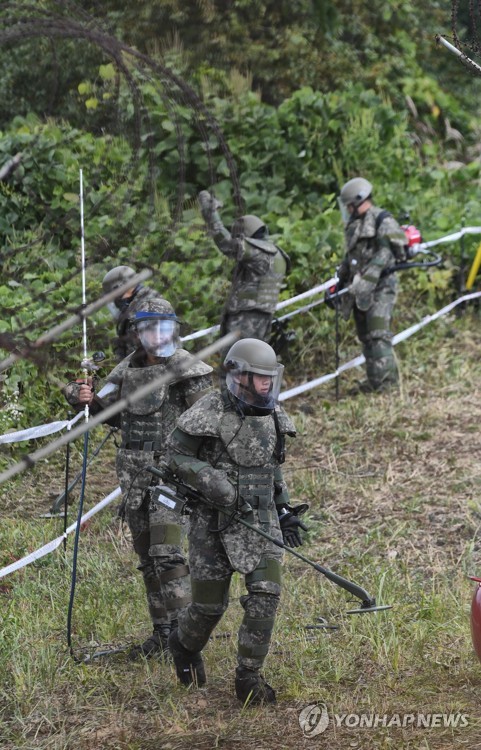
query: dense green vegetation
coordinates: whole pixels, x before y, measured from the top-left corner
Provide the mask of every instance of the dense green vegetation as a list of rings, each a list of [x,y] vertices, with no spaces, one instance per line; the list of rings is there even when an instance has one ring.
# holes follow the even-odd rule
[[[18,0],[0,4],[0,171],[17,156],[19,165],[0,180],[0,358],[32,341],[79,308],[81,302],[79,170],[83,169],[88,302],[100,296],[102,274],[119,262],[154,271],[151,283],[173,302],[187,333],[218,322],[231,271],[205,232],[195,201],[198,190],[210,187],[222,201],[226,226],[244,210],[261,214],[294,263],[283,298],[299,293],[330,277],[343,253],[343,231],[336,198],[344,180],[362,173],[374,183],[376,202],[399,216],[407,212],[429,241],[468,225],[481,225],[480,82],[434,41],[435,33],[451,33],[450,3],[407,0],[99,0]],[[360,371],[349,371],[341,377],[339,402],[330,384],[286,403],[299,435],[289,446],[285,473],[294,502],[310,502],[305,554],[358,582],[394,610],[371,617],[349,618],[345,594],[293,558],[286,559],[284,592],[265,674],[278,691],[279,705],[245,714],[234,699],[232,688],[241,583],[236,577],[227,616],[206,651],[208,683],[204,690],[186,692],[177,686],[171,666],[155,661],[133,663],[123,654],[88,665],[71,659],[66,644],[66,615],[71,583],[72,542],[0,582],[0,745],[7,750],[183,750],[351,747],[441,750],[479,745],[479,669],[469,635],[470,572],[479,575],[479,399],[474,378],[481,350],[477,313],[443,319],[396,348],[402,374],[399,394],[347,397]],[[112,504],[82,532],[72,636],[75,655],[144,639],[147,624],[141,578]],[[0,374],[0,433],[66,417],[66,404],[56,383],[78,376],[82,352],[80,326]],[[38,520],[64,488],[65,456],[59,451],[1,486],[0,569],[62,533],[62,520]],[[443,267],[403,275],[393,328],[399,331],[450,300],[462,287],[463,263],[472,259],[480,237],[442,246]],[[342,727],[313,739],[301,734],[298,719],[301,708],[324,701],[331,713],[465,713],[469,725],[457,728],[359,730]],[[334,313],[320,306],[290,321],[298,337],[285,361],[289,386],[334,368]],[[86,504],[90,507],[115,487],[112,440],[88,470]],[[88,348],[108,351],[114,324],[104,309],[88,320]],[[0,446],[0,471],[47,441]],[[456,30],[468,40],[478,27],[468,17],[475,4],[459,0]],[[341,326],[340,355],[343,362],[360,351],[351,324]],[[82,466],[81,440],[71,447],[71,476]],[[305,630],[323,616],[340,630]],[[93,433],[90,452],[104,434],[101,427]]]
[[[80,304],[79,169],[83,168],[88,297],[97,297],[103,272],[119,262],[154,269],[153,284],[170,298],[186,324],[184,333],[216,322],[229,282],[229,270],[205,233],[194,200],[199,189],[212,187],[225,206],[222,214],[227,226],[242,209],[261,214],[294,263],[284,297],[308,289],[332,273],[343,252],[342,228],[336,202],[339,185],[354,174],[366,174],[375,186],[375,200],[396,215],[408,212],[428,240],[460,227],[461,223],[479,224],[480,164],[477,151],[479,82],[434,44],[434,34],[449,24],[445,11],[432,1],[421,8],[406,0],[388,4],[335,3],[207,2],[121,3],[111,2],[12,4],[0,10],[0,34],[10,32],[12,15],[26,23],[19,44],[4,38],[2,47],[0,167],[21,152],[20,165],[0,183],[0,234],[3,246],[0,332],[5,350],[37,337]],[[80,360],[77,330],[58,341],[34,363],[21,362],[3,374],[2,401],[7,406],[20,388],[22,410],[12,420],[4,415],[4,430],[38,423],[64,410],[63,400],[37,373],[49,371],[64,380],[76,374]],[[411,304],[398,311],[399,328],[451,294],[450,279],[459,264],[460,245],[447,246],[445,269],[403,277],[405,296],[416,299],[417,311]],[[28,24],[50,13],[67,27],[73,17],[77,28],[115,32],[127,43],[152,56],[152,66],[124,52],[122,67],[93,41],[72,40],[71,34],[28,36]],[[333,325],[330,312],[324,310],[292,319],[298,334],[297,354],[305,366],[315,369],[328,364],[324,341]],[[106,311],[89,321],[89,347],[107,349],[112,326]],[[475,238],[466,241],[465,253],[474,253]],[[98,20],[87,21],[82,12],[95,12]],[[179,74],[187,88],[171,83]],[[358,24],[347,23],[355,11]]]

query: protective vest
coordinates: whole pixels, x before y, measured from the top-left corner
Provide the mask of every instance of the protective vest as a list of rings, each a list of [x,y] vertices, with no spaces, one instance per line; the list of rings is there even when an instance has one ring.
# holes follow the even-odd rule
[[[194,356],[181,349],[177,349],[174,354],[162,363],[150,366],[136,367],[129,366],[116,368],[121,377],[120,398],[127,397],[149,382],[157,379],[167,371],[177,373],[169,384],[160,385],[151,392],[125,410],[121,414],[122,447],[138,450],[145,449],[145,444],[153,443],[151,450],[159,451],[164,449],[166,439],[173,429],[178,418],[189,406],[185,400],[184,390],[181,383],[192,378],[204,376],[212,372],[212,368],[201,361],[192,362]]]
[[[280,435],[295,435],[295,428],[289,417],[280,407],[276,410],[278,425],[277,430],[273,415],[241,417],[232,407],[227,406],[219,392],[207,395],[181,416],[178,422],[179,429],[193,436],[204,437],[197,458],[227,472],[231,482],[238,487],[238,508],[251,508],[247,520],[282,541],[274,497],[274,477],[279,464],[276,447]],[[272,544],[248,529],[234,522],[226,525],[227,517],[219,513],[219,524],[221,538],[232,566],[243,574],[254,570],[263,554],[272,554]]]
[[[256,273],[253,264],[238,262],[234,276],[231,293],[227,305],[227,310],[230,314],[246,310],[258,310],[272,315],[275,310],[281,288],[286,274],[289,270],[290,262],[288,255],[273,243],[269,241],[245,238],[244,243],[249,246],[246,251],[262,256],[268,263],[268,270],[264,273]]]
[[[356,273],[363,273],[377,252],[383,247],[391,253],[391,266],[397,260],[405,260],[405,248],[406,238],[404,233],[390,213],[379,208],[372,206],[364,215],[349,222],[346,228],[346,241],[347,251],[345,259],[342,265],[345,270],[341,273],[346,276],[345,281],[351,282]],[[380,280],[380,284],[384,283],[385,277]]]

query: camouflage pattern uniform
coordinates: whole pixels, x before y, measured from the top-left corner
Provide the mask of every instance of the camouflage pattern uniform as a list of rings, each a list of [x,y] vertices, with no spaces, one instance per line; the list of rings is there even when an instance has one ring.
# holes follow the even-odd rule
[[[117,365],[105,381],[112,388],[107,397],[100,400],[96,396],[90,410],[95,415],[108,404],[125,397],[150,381],[159,378],[165,371],[176,372],[176,378],[167,385],[162,385],[120,414],[122,443],[117,452],[116,469],[123,496],[123,509],[132,536],[134,549],[138,556],[145,585],[150,616],[155,630],[176,620],[178,613],[190,600],[189,570],[181,547],[181,529],[178,516],[157,505],[150,507],[144,492],[153,476],[142,468],[156,464],[164,455],[168,436],[181,414],[210,390],[212,368],[202,362],[192,362],[192,354],[178,348],[173,355],[154,365],[146,364],[144,350],[140,348]],[[71,385],[67,398],[72,404],[76,400]]]
[[[239,510],[248,521],[282,541],[276,506],[288,502],[288,495],[280,467],[283,457],[284,435],[295,436],[295,428],[286,413],[279,407],[272,413],[262,416],[240,416],[233,396],[227,391],[208,394],[181,416],[169,442],[168,460],[170,468],[187,483],[224,508],[226,512],[213,510],[202,504],[197,505],[190,516],[189,551],[193,602],[179,615],[178,637],[182,646],[192,652],[201,651],[227,607],[230,582],[234,570],[244,574],[247,593],[240,600],[245,613],[238,636],[238,665],[253,670],[261,668],[268,651],[281,589],[281,568],[282,550],[253,531],[229,519],[232,510]]]
[[[352,216],[345,229],[347,253],[338,271],[340,288],[352,285],[350,292],[341,298],[341,308],[346,321],[353,310],[358,338],[362,342],[365,359],[368,382],[372,390],[380,390],[398,383],[398,371],[392,347],[391,318],[397,292],[397,282],[395,274],[380,276],[384,270],[394,265],[396,261],[405,260],[406,235],[393,217],[386,212],[376,229],[376,220],[382,209],[372,206],[361,216]]]
[[[202,191],[199,196],[203,216],[218,248],[227,257],[236,262],[230,291],[225,304],[220,329],[221,336],[238,329],[242,338],[255,338],[268,342],[270,337],[272,321],[284,279],[290,268],[290,259],[286,253],[267,238],[257,239],[251,236],[248,228],[253,224],[259,228],[264,226],[262,221],[256,217],[249,215],[240,218],[236,223],[237,229],[234,236],[225,228],[217,211],[215,200],[206,191]],[[222,360],[226,352],[221,353]]]
[[[142,311],[150,300],[157,299],[162,299],[161,295],[153,289],[139,285],[137,289],[131,297],[120,300],[121,307],[119,316],[116,321],[116,331],[117,335],[112,342],[112,349],[116,358],[119,362],[134,351],[138,345],[138,339],[132,323],[136,312]]]
[[[288,258],[284,252],[269,240],[259,240],[251,238],[233,238],[218,243],[219,249],[228,257],[233,258],[236,262],[231,288],[225,306],[221,324],[221,335],[239,329],[243,338],[257,338],[268,342],[270,336],[272,321],[284,279],[288,269]]]

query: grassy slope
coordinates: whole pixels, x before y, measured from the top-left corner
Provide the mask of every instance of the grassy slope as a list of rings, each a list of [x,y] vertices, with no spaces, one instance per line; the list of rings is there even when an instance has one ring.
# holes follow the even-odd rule
[[[233,697],[232,678],[235,662],[235,634],[241,617],[240,582],[236,579],[229,611],[205,653],[209,679],[206,689],[188,693],[177,687],[171,667],[157,662],[131,663],[122,654],[91,666],[75,663],[67,654],[65,629],[70,577],[61,550],[0,582],[3,617],[0,645],[1,749],[32,748],[96,750],[103,747],[122,750],[236,748],[422,748],[481,747],[479,708],[481,666],[474,656],[469,633],[469,610],[473,588],[465,573],[481,574],[479,487],[481,481],[479,428],[481,412],[477,371],[481,350],[478,316],[439,321],[398,348],[403,380],[401,396],[347,396],[358,373],[346,373],[341,382],[341,401],[335,403],[332,384],[286,404],[300,432],[291,446],[285,472],[295,501],[310,501],[309,535],[302,552],[363,585],[381,601],[395,604],[390,613],[349,617],[344,614],[349,607],[345,593],[290,556],[286,559],[285,588],[271,653],[266,664],[266,676],[278,690],[278,706],[244,712]],[[73,639],[77,651],[139,639],[147,632],[142,586],[130,548],[109,509],[94,519],[81,538]],[[62,522],[38,520],[37,513],[47,511],[53,494],[62,489],[62,461],[59,455],[2,490],[1,566],[57,536]],[[314,701],[325,701],[331,714],[358,712],[385,714],[462,712],[469,715],[469,725],[463,729],[333,728],[333,720],[324,734],[304,738],[298,722],[299,711]],[[113,446],[89,473],[88,507],[116,485],[110,462]],[[319,617],[339,625],[339,631],[304,630]],[[74,451],[73,463],[78,465],[80,454]],[[71,562],[72,541],[66,555]]]

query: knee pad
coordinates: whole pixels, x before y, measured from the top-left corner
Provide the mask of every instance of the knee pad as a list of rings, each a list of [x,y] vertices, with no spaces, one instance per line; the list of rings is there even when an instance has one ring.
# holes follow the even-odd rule
[[[220,617],[226,611],[229,601],[229,594],[230,578],[217,580],[205,580],[191,579],[192,601],[192,608],[201,614],[209,616]]]
[[[262,558],[256,568],[245,576],[246,587],[249,594],[258,592],[268,594],[279,597],[280,596],[282,580],[282,570],[280,561],[273,558]]]

